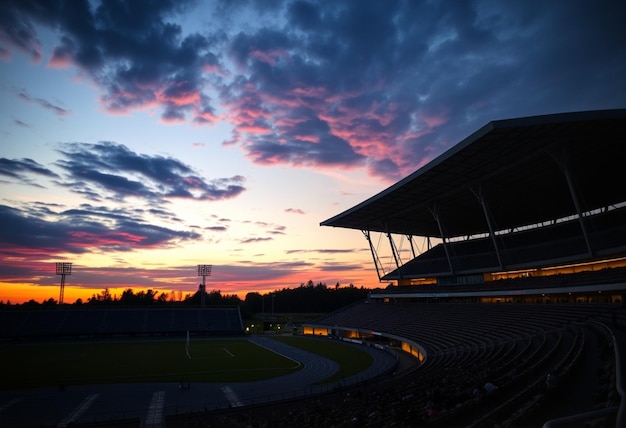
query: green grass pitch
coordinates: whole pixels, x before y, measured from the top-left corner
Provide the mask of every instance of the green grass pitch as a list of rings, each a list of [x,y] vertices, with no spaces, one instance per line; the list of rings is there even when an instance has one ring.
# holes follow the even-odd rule
[[[66,386],[84,384],[148,382],[226,382],[259,380],[289,373],[300,368],[299,364],[244,339],[192,339],[189,349],[191,358],[187,356],[184,341],[84,342],[80,343],[5,345],[0,346],[1,359],[4,370],[0,387],[5,389]]]
[[[4,371],[0,381],[0,389],[27,389],[41,387],[56,387],[86,384],[162,382],[231,382],[260,380],[290,373],[300,368],[300,364],[244,339],[208,339],[194,338],[190,341],[189,352],[191,359],[186,354],[185,340],[150,340],[52,343],[32,344],[0,344],[0,358]],[[278,337],[274,339],[336,361],[340,367],[338,373],[318,383],[331,382],[360,373],[372,364],[372,357],[364,351],[338,342],[299,337]]]
[[[288,344],[333,360],[338,363],[340,368],[337,373],[330,377],[319,382],[320,383],[328,383],[358,374],[368,368],[373,363],[373,359],[371,355],[354,347],[351,347],[336,341],[320,340],[310,338],[291,336],[279,336],[275,338]]]

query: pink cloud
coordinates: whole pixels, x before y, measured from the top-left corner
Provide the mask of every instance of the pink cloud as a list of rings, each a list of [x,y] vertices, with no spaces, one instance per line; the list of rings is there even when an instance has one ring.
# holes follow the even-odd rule
[[[197,90],[185,91],[178,91],[175,87],[186,85],[186,82],[180,82],[174,86],[174,94],[168,94],[167,91],[172,89],[172,87],[162,88],[157,91],[156,95],[158,102],[165,103],[172,103],[178,106],[199,105],[201,100],[201,94]]]
[[[438,113],[440,114],[420,112],[418,115],[419,120],[427,125],[428,128],[434,128],[439,126],[445,123],[449,120],[447,112]]]
[[[308,97],[315,98],[324,99],[327,93],[327,89],[322,86],[311,86],[307,87],[297,87],[288,91],[295,96],[303,97]]]
[[[178,124],[182,123],[186,121],[185,117],[176,117],[169,116],[165,117],[160,117],[159,122],[165,125],[171,125]]]
[[[109,246],[125,246],[139,243],[146,238],[145,236],[135,235],[126,232],[118,231],[110,231],[106,233],[92,233],[85,231],[69,231],[68,233],[73,239],[70,245],[80,248],[93,248]]]
[[[199,123],[205,124],[206,123],[214,123],[220,120],[220,117],[216,115],[209,111],[202,111],[196,110],[194,120],[194,122]]]
[[[320,139],[318,135],[311,134],[309,135],[294,135],[294,139],[295,138],[299,140],[308,142],[313,143],[319,143]]]
[[[210,74],[214,74],[229,75],[223,68],[216,64],[206,64],[202,66],[202,71],[205,73]]]
[[[267,134],[271,132],[271,128],[267,126],[259,125],[247,125],[243,124],[241,125],[237,125],[237,131],[248,134],[256,134],[258,135]]]
[[[274,49],[270,50],[255,50],[250,52],[249,55],[250,57],[255,58],[270,65],[275,66],[277,62],[280,58],[284,58],[288,56],[288,53],[283,49]]]
[[[72,55],[66,48],[60,47],[56,47],[53,52],[48,62],[47,66],[50,68],[68,68],[73,64]]]
[[[286,94],[276,94],[265,92],[258,95],[266,105],[270,105],[274,108],[281,108],[292,109],[304,107],[313,108],[317,106],[321,103],[321,99],[317,100],[313,98],[304,99],[300,97],[291,97]]]
[[[279,127],[293,128],[305,122],[306,122],[307,119],[303,117],[294,117],[282,116],[280,117],[279,117],[274,120],[274,124]]]
[[[393,120],[396,116],[395,112],[397,109],[397,105],[391,102],[383,112],[378,112],[380,106],[378,102],[374,101],[367,112],[363,116],[369,119],[376,120],[381,126],[388,126]]]

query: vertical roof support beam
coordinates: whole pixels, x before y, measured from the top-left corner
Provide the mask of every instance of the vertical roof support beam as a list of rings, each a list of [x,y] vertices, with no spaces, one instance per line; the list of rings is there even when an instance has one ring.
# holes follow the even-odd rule
[[[433,216],[437,223],[440,233],[444,247],[444,249],[447,259],[451,275],[455,273],[452,262],[448,246],[447,240],[440,217],[437,204],[433,202],[433,205],[428,207],[429,210]]]
[[[554,153],[549,152],[558,165],[566,180],[572,200],[576,210],[579,222],[588,253],[591,258],[595,255],[591,245],[588,234],[586,225],[583,217],[578,195],[576,191],[574,180],[571,172],[568,153],[566,147],[562,146],[560,148],[560,155],[558,158]]]
[[[376,251],[371,240],[370,231],[368,230],[362,230],[362,232],[367,240],[369,244],[370,250],[372,257],[376,270],[379,281],[380,282],[381,281],[380,262]]]
[[[386,232],[387,237],[389,241],[391,249],[395,263],[397,269],[401,268],[400,267],[400,264],[398,251],[396,247],[390,232]]]
[[[412,254],[412,258],[415,258],[416,256],[416,254],[413,242],[413,235],[408,234],[406,236],[409,242]]]
[[[482,184],[479,183],[478,190],[471,188],[472,193],[476,196],[480,203],[482,207],[489,231],[490,236],[495,250],[498,263],[500,270],[504,270],[504,264],[503,264],[499,248],[494,231],[493,224],[489,209],[486,202],[484,195],[484,188]]]

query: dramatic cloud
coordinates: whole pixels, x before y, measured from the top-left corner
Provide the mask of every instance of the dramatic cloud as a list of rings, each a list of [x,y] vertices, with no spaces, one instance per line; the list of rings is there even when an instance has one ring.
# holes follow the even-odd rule
[[[52,178],[60,178],[57,174],[33,160],[28,158],[20,159],[14,159],[0,158],[0,176],[5,176],[19,181],[25,184],[34,184],[32,180],[28,176],[32,174]]]
[[[302,0],[271,3],[243,2],[105,1],[5,0],[0,6],[0,58],[10,58],[13,52],[23,52],[36,62],[44,55],[38,33],[43,26],[58,33],[49,63],[52,67],[77,67],[99,87],[104,108],[112,112],[127,112],[138,109],[157,108],[166,122],[190,121],[201,124],[229,121],[233,135],[223,143],[240,147],[252,162],[263,165],[284,164],[314,168],[366,168],[372,175],[392,181],[406,175],[490,120],[565,111],[624,107],[626,90],[626,7],[619,1],[590,2],[582,0],[543,2],[535,0],[512,4],[486,0],[455,2],[397,1],[307,2]],[[131,192],[145,192],[135,183],[106,175],[88,178]],[[184,29],[181,23],[187,14],[203,17],[202,26]],[[40,101],[40,105],[62,113],[53,105]]]
[[[214,119],[213,109],[207,96],[201,92],[203,84],[203,69],[219,70],[219,59],[211,52],[208,38],[197,33],[184,36],[180,25],[165,21],[166,17],[188,10],[187,2],[158,1],[104,2],[95,5],[87,0],[65,1],[8,1],[0,8],[0,43],[5,49],[15,49],[26,53],[36,62],[44,55],[34,27],[41,25],[55,28],[61,35],[49,61],[51,67],[77,66],[86,72],[103,90],[102,101],[106,109],[119,112],[155,105],[163,107],[163,120],[183,120],[190,111],[197,120],[206,122]]]
[[[48,258],[51,254],[66,253],[78,254],[95,251],[130,251],[171,246],[183,241],[201,239],[200,235],[194,232],[178,231],[150,224],[123,211],[88,205],[84,205],[78,209],[56,211],[54,206],[40,205],[21,209],[0,205],[0,223],[4,225],[0,230],[0,258],[9,259]]]
[[[228,178],[220,178],[208,181],[196,174],[190,167],[171,157],[142,155],[133,152],[123,145],[107,142],[95,144],[67,144],[59,151],[65,158],[56,163],[69,174],[69,180],[62,183],[66,186],[90,199],[98,200],[102,198],[100,191],[103,190],[109,193],[110,197],[120,200],[130,197],[137,197],[155,201],[171,198],[177,198],[214,201],[236,197],[246,189],[243,185],[245,178],[238,175]]]

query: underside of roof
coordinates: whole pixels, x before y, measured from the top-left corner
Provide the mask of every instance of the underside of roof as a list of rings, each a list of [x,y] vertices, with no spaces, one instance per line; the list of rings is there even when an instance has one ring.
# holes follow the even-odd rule
[[[626,169],[624,153],[626,149],[626,109],[557,114],[490,122],[446,152],[396,184],[356,206],[321,223],[321,225],[387,233],[442,238],[487,234],[553,221],[626,203]]]

